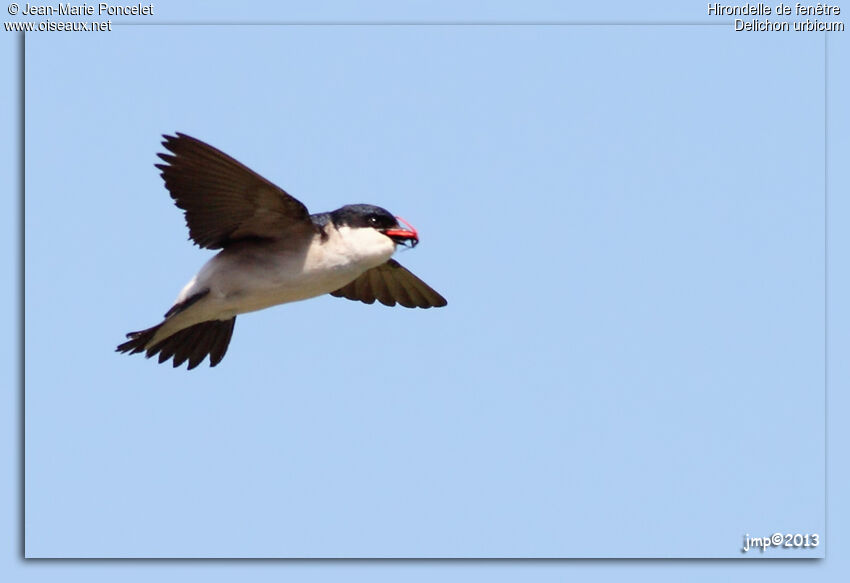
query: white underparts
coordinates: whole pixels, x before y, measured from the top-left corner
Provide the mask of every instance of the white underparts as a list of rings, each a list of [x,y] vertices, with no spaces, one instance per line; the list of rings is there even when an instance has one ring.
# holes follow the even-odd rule
[[[214,256],[183,289],[177,299],[178,303],[208,288],[209,293],[190,307],[169,319],[154,340],[158,341],[179,330],[200,322],[213,319],[227,320],[238,314],[259,310],[279,304],[302,300],[332,292],[348,284],[369,269],[385,263],[395,251],[395,243],[388,237],[373,228],[334,227],[329,225],[325,227],[327,238],[315,235],[308,246],[298,241],[248,242],[231,246]]]

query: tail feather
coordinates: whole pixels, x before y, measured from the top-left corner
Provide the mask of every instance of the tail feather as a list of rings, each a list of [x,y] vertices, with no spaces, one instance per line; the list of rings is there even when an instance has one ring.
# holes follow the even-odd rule
[[[135,354],[144,351],[146,346],[150,341],[161,326],[163,325],[161,324],[145,330],[135,332],[131,332],[126,335],[129,340],[119,345],[116,349],[117,352]]]
[[[229,346],[235,323],[235,317],[225,321],[212,320],[199,323],[179,331],[153,345],[149,345],[162,324],[144,330],[127,334],[129,340],[117,347],[116,352],[135,354],[144,351],[147,359],[159,353],[158,361],[162,363],[172,358],[174,368],[189,360],[188,370],[192,369],[199,365],[208,354],[210,358],[210,366],[214,367],[222,360]]]
[[[226,326],[220,326],[216,328],[216,334],[209,351],[210,359],[210,366],[216,366],[224,357],[228,348],[235,324],[235,317],[227,322],[225,322]]]
[[[175,364],[178,360],[178,356],[180,361],[189,360],[188,369],[193,369],[198,365],[209,352],[209,345],[211,340],[215,334],[214,330],[207,334],[202,334],[196,331],[192,342],[187,342],[182,346],[174,360]]]
[[[197,351],[202,351],[204,342],[206,338],[205,331],[195,325],[180,332],[184,334],[178,333],[166,339],[162,343],[161,351],[170,353],[173,357],[173,365],[175,368],[183,364],[193,354]],[[193,364],[194,359],[190,360],[189,369],[194,368]]]

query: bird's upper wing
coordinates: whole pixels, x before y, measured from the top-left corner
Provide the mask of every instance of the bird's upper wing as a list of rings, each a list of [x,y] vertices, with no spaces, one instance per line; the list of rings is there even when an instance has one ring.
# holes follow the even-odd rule
[[[397,303],[408,308],[418,307],[422,308],[439,307],[447,305],[447,301],[437,292],[393,259],[369,270],[347,285],[331,293],[331,295],[372,304],[376,299],[386,306],[395,306]]]
[[[176,136],[165,135],[163,144],[172,154],[157,154],[166,164],[156,164],[176,205],[183,210],[191,238],[201,247],[212,249],[222,248],[234,241],[247,238],[274,238],[282,236],[289,230],[303,230],[305,234],[315,228],[304,205],[280,188],[224,153],[201,141],[178,132]]]

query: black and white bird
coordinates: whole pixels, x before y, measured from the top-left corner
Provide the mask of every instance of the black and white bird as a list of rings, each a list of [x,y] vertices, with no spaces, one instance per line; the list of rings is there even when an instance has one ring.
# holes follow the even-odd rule
[[[219,150],[185,134],[171,136],[165,135],[163,145],[171,154],[157,154],[165,163],[156,165],[176,205],[183,210],[191,239],[202,248],[221,249],[184,287],[160,324],[144,330],[127,334],[128,340],[116,348],[118,352],[158,357],[160,363],[173,359],[174,368],[187,361],[189,370],[199,365],[208,354],[211,367],[217,365],[227,352],[237,315],[328,293],[369,304],[377,300],[384,305],[425,308],[446,306],[446,299],[391,258],[398,244],[418,244],[418,231],[381,207],[365,204],[346,205],[332,212],[310,214],[302,203],[277,186]]]

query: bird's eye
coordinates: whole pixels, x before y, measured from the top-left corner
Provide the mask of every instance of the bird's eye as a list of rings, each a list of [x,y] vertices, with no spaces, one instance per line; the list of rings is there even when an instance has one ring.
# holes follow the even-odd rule
[[[369,223],[374,226],[376,226],[379,224],[379,220],[377,216],[373,215],[369,217]]]

